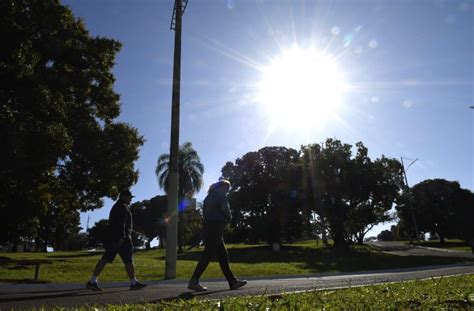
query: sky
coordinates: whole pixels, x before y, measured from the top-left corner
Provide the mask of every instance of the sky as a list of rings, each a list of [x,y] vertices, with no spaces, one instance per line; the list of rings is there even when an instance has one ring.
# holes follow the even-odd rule
[[[205,168],[203,188],[195,197],[202,201],[209,185],[217,180],[225,163],[266,146],[284,146],[298,149],[303,144],[324,142],[328,137],[353,145],[360,140],[365,144],[372,159],[385,156],[399,159],[404,156],[406,164],[418,159],[407,171],[408,183],[413,185],[426,179],[439,178],[458,181],[463,188],[474,190],[474,109],[468,108],[474,105],[474,1],[445,1],[305,0],[189,0],[183,19],[182,47],[180,144],[190,140],[199,154]],[[91,35],[114,38],[123,44],[114,69],[116,92],[120,94],[122,111],[119,120],[135,126],[146,140],[140,151],[140,158],[135,164],[140,174],[138,182],[131,189],[137,200],[148,199],[162,193],[154,173],[158,156],[169,151],[174,33],[170,28],[173,0],[64,0],[76,16],[83,19]],[[80,215],[82,228],[91,227],[96,221],[107,218],[113,202],[107,198],[102,209]],[[368,235],[374,235],[390,227],[389,223],[376,226]],[[288,102],[296,90],[299,101]]]

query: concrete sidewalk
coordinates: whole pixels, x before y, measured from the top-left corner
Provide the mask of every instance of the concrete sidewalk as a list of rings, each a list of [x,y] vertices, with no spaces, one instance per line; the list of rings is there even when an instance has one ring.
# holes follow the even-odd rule
[[[172,280],[148,281],[149,287],[139,291],[129,291],[129,283],[105,283],[100,285],[104,288],[104,292],[95,292],[85,289],[85,284],[14,284],[0,283],[0,310],[31,308],[44,306],[48,308],[59,306],[66,307],[117,304],[128,304],[151,303],[175,298],[188,299],[194,298],[203,299],[218,299],[235,296],[264,295],[334,288],[339,288],[420,279],[453,275],[474,274],[474,264],[459,264],[457,265],[449,265],[378,271],[371,271],[348,273],[331,273],[303,276],[272,277],[260,278],[249,278],[249,283],[244,287],[238,290],[230,291],[224,279],[205,280],[201,282],[209,288],[209,292],[199,293],[194,293],[186,289],[187,282],[183,280]]]

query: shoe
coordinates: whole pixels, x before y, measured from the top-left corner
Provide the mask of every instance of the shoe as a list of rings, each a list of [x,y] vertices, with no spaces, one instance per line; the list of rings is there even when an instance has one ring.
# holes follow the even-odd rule
[[[230,286],[230,290],[235,290],[241,287],[242,287],[247,284],[247,281],[245,280],[237,280],[231,285]]]
[[[89,281],[86,284],[86,288],[91,290],[94,291],[102,291],[102,288],[99,287],[97,283],[93,283]]]
[[[137,281],[135,284],[130,285],[130,290],[139,290],[144,288],[148,286],[148,284],[142,283],[141,283]]]
[[[188,285],[188,289],[198,292],[203,292],[208,290],[207,287],[205,287],[198,283],[197,284],[193,284],[189,283]]]

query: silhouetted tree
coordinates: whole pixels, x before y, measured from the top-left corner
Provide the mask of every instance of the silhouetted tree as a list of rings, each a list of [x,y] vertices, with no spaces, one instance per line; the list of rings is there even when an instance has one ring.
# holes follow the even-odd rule
[[[377,235],[377,239],[381,241],[392,241],[394,240],[394,236],[392,232],[389,230],[384,230]]]
[[[454,218],[455,220],[455,227],[456,237],[464,240],[470,244],[472,252],[474,253],[474,227],[472,224],[472,219],[474,219],[474,193],[467,189],[459,189],[454,200],[455,212]]]
[[[2,38],[2,47],[0,51],[0,103],[0,142],[3,148],[0,157],[0,243],[10,242],[14,245],[26,239],[36,239],[45,247],[53,243],[62,250],[69,233],[77,230],[69,228],[77,219],[74,213],[102,207],[104,196],[115,198],[122,189],[129,187],[137,181],[138,174],[133,165],[138,156],[138,150],[143,141],[136,129],[127,124],[114,121],[120,114],[119,95],[113,91],[114,77],[112,71],[116,54],[120,49],[120,43],[111,39],[90,36],[82,20],[75,18],[69,8],[60,4],[59,0],[12,0],[0,2],[0,34]]]
[[[327,228],[334,241],[334,246],[341,254],[348,250],[348,243],[354,238],[361,244],[365,235],[375,224],[386,221],[390,218],[389,211],[397,198],[402,184],[401,165],[397,160],[382,157],[373,162],[367,155],[368,149],[360,142],[356,144],[357,154],[352,158],[351,146],[334,139],[327,139],[323,145],[315,144],[302,147],[302,158],[305,175],[305,185],[306,201],[308,205],[323,220],[322,225],[327,224]]]
[[[133,217],[134,230],[143,234],[146,238],[146,248],[150,250],[150,243],[154,238],[158,237],[160,241],[160,247],[162,246],[166,235],[166,221],[165,221],[167,206],[167,197],[158,195],[148,200],[133,203],[130,207]]]
[[[184,209],[183,216],[184,225],[183,226],[184,230],[183,235],[183,245],[189,245],[194,241],[191,241],[193,237],[197,236],[201,231],[203,225],[202,208],[198,208],[198,206],[203,204],[197,204],[195,199],[186,199],[184,204],[186,204],[186,208]]]
[[[444,243],[446,238],[457,236],[456,229],[456,208],[457,198],[461,190],[459,183],[454,181],[449,181],[442,179],[429,179],[414,185],[406,195],[405,199],[400,201],[397,205],[398,217],[413,231],[412,213],[414,213],[419,233],[432,233],[438,235],[441,243]],[[407,200],[412,200],[410,205]]]
[[[87,233],[89,238],[89,247],[97,247],[103,245],[110,239],[110,235],[109,224],[108,219],[102,219],[94,224],[94,226],[89,229]]]
[[[232,241],[238,242],[246,240],[250,242],[256,242],[264,240],[271,244],[276,243],[281,244],[283,240],[289,241],[302,236],[302,218],[300,213],[302,204],[301,187],[301,167],[299,161],[299,152],[293,149],[282,147],[266,147],[254,152],[250,152],[239,158],[233,163],[228,161],[222,170],[223,176],[229,179],[232,184],[232,189],[229,195],[233,217],[232,222],[232,230],[229,237]]]
[[[66,241],[68,251],[78,251],[87,249],[89,237],[88,237],[87,233],[82,232],[78,232],[80,233],[69,235]]]
[[[179,149],[179,185],[178,196],[180,204],[179,212],[178,233],[178,253],[183,253],[184,222],[183,215],[185,204],[183,204],[186,197],[191,197],[202,188],[202,176],[204,172],[204,167],[200,160],[199,155],[190,142],[185,142]],[[169,164],[170,159],[169,154],[163,154],[158,158],[157,165],[155,172],[160,188],[166,191],[168,188]]]
[[[364,235],[376,225],[391,220],[393,217],[389,212],[396,201],[403,186],[403,182],[402,167],[399,161],[395,159],[390,159],[383,156],[379,159],[373,162],[367,156],[367,149],[360,143],[358,143],[359,150],[353,162],[352,192],[350,201],[349,202],[350,206],[346,228],[348,234],[353,236],[358,244],[363,244]]]

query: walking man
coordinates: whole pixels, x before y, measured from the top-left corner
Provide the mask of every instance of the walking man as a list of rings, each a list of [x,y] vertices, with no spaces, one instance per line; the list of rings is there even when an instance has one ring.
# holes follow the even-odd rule
[[[236,279],[231,270],[229,264],[228,253],[224,243],[223,237],[226,226],[230,223],[231,219],[230,209],[227,195],[230,188],[230,182],[220,177],[219,181],[209,187],[208,194],[204,201],[203,209],[204,223],[203,231],[204,233],[204,242],[205,248],[196,267],[191,279],[188,284],[188,289],[200,292],[208,290],[200,284],[199,280],[214,255],[217,255],[221,269],[228,283],[231,290],[237,289],[247,284],[247,281]]]
[[[135,274],[132,256],[133,250],[133,246],[131,237],[132,229],[132,215],[128,207],[133,197],[130,191],[126,190],[120,193],[119,199],[113,206],[110,212],[109,219],[109,237],[108,241],[105,241],[105,252],[96,265],[94,272],[90,279],[86,284],[86,288],[95,291],[102,291],[97,282],[98,277],[107,263],[112,263],[114,260],[117,254],[119,254],[125,266],[125,269],[130,279],[130,290],[136,290],[141,289],[147,286],[147,284],[141,283],[136,279]]]

